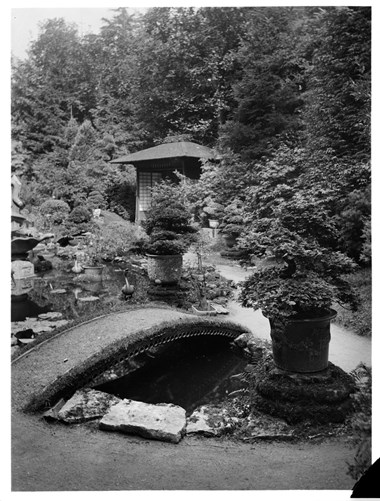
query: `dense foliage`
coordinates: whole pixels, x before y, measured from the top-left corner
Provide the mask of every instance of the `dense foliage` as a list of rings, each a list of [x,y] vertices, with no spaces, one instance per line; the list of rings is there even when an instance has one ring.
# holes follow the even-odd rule
[[[370,139],[371,45],[371,8],[352,7],[351,8],[327,9],[320,19],[316,32],[318,44],[313,56],[313,68],[309,75],[308,91],[305,97],[307,104],[306,110],[307,136],[308,146],[314,149],[332,151],[338,156],[365,161],[369,160],[370,150]]]
[[[299,111],[302,107],[306,73],[310,63],[310,58],[305,31],[308,27],[309,15],[305,9],[289,7],[280,9],[272,8],[255,8],[248,19],[245,35],[235,55],[237,63],[241,69],[241,77],[234,82],[233,89],[236,105],[221,130],[221,142],[235,151],[241,153],[243,160],[254,160],[272,152],[284,141],[291,143],[295,141],[302,127],[302,122]]]
[[[123,258],[131,251],[135,251],[140,249],[146,241],[146,236],[144,230],[140,227],[128,221],[121,220],[117,221],[105,221],[101,218],[92,224],[90,231],[86,233],[84,249],[88,266],[101,266],[104,261],[112,261],[116,258]]]
[[[249,195],[246,202],[247,224],[240,238],[240,247],[246,251],[247,258],[260,260],[258,264],[258,270],[246,281],[241,294],[243,305],[262,309],[264,314],[270,316],[281,316],[317,314],[326,312],[335,300],[356,305],[350,290],[349,284],[342,279],[342,274],[348,273],[354,269],[354,264],[351,259],[339,250],[338,242],[339,234],[331,205],[335,198],[335,191],[322,180],[315,179],[312,184],[304,181],[312,175],[313,167],[310,156],[301,151],[282,149],[269,161],[263,162],[260,168],[261,180],[260,184],[247,188]]]
[[[358,335],[370,337],[372,332],[372,291],[371,268],[360,268],[355,272],[344,278],[350,283],[352,289],[359,300],[360,307],[355,312],[338,304],[334,304],[333,307],[337,312],[337,322]]]
[[[27,208],[32,211],[52,197],[65,201],[71,210],[76,206],[110,209],[127,219],[134,217],[135,172],[133,168],[114,166],[108,162],[120,155],[180,137],[218,148],[220,163],[205,163],[201,180],[190,195],[195,217],[205,225],[210,218],[217,218],[224,233],[240,233],[254,217],[253,199],[264,207],[270,202],[254,191],[262,182],[266,183],[272,198],[284,197],[288,185],[306,203],[310,186],[312,200],[320,209],[330,230],[334,227],[332,250],[346,254],[360,264],[370,264],[370,169],[371,9],[367,7],[269,7],[219,8],[153,8],[132,16],[126,8],[115,9],[103,23],[99,34],[80,35],[76,26],[65,23],[63,19],[50,19],[41,25],[38,37],[30,45],[27,59],[12,61],[12,170],[22,177]],[[277,162],[280,169],[284,150],[290,159],[278,186],[278,171],[268,168],[269,162]]]

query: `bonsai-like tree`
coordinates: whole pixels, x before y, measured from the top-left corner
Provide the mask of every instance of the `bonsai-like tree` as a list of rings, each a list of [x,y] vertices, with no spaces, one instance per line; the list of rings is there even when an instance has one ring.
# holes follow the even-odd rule
[[[238,235],[242,232],[244,224],[243,202],[236,197],[230,204],[226,206],[225,211],[220,227],[222,233],[233,235]]]
[[[245,251],[247,260],[256,264],[258,268],[243,284],[240,296],[243,306],[261,309],[265,316],[278,319],[316,317],[328,313],[334,301],[356,307],[356,299],[343,275],[354,270],[355,263],[338,248],[339,234],[336,221],[332,210],[335,193],[323,176],[317,176],[311,163],[306,170],[304,151],[281,151],[276,158],[261,165],[261,184],[248,189],[246,200],[250,200],[250,204],[246,206],[246,215],[251,221],[238,243]]]
[[[185,253],[196,238],[197,229],[192,222],[192,216],[190,211],[185,202],[177,185],[169,181],[164,181],[155,186],[152,190],[152,196],[151,205],[143,225],[149,237],[149,241],[144,250],[149,254],[160,255],[172,255]]]

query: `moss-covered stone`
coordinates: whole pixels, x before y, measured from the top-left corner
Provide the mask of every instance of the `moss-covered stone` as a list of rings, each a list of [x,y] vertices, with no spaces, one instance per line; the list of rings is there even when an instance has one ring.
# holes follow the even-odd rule
[[[262,411],[284,419],[289,423],[294,423],[306,420],[319,423],[336,422],[343,422],[351,409],[350,395],[355,389],[353,378],[338,367],[330,362],[327,369],[318,373],[304,374],[290,373],[277,368],[271,360],[266,360],[257,368],[256,377],[256,391],[255,406]]]
[[[288,424],[292,425],[304,421],[308,421],[314,424],[339,423],[344,422],[346,418],[352,410],[352,402],[348,400],[339,403],[327,404],[319,404],[313,401],[301,400],[297,402],[289,402],[269,399],[258,395],[254,403],[257,409],[272,416],[284,419]]]

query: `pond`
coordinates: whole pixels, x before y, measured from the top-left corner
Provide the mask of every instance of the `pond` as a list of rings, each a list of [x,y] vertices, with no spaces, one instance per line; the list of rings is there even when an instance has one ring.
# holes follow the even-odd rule
[[[82,277],[62,270],[53,270],[44,273],[38,274],[34,282],[34,289],[28,294],[28,298],[17,301],[12,300],[11,307],[11,321],[21,321],[28,317],[36,317],[41,313],[52,311],[57,311],[63,314],[64,318],[71,320],[103,308],[104,303],[108,303],[112,299],[116,301],[123,285],[123,279],[122,272],[118,272],[110,268],[107,272],[107,278],[103,281],[98,283],[85,282]],[[97,298],[92,301],[86,301],[89,298]]]
[[[124,398],[155,404],[160,403],[171,403],[182,406],[189,414],[198,406],[222,401],[231,390],[235,389],[236,383],[230,377],[244,370],[247,360],[233,353],[230,347],[231,339],[220,336],[199,336],[171,342],[155,356],[151,356],[150,361],[146,356],[141,367],[126,375],[114,380],[98,385],[95,389]]]
[[[58,312],[65,321],[86,320],[104,314],[123,309],[128,305],[136,305],[152,302],[192,311],[192,306],[199,301],[199,286],[196,285],[201,276],[190,267],[184,268],[180,282],[176,285],[166,285],[156,284],[149,281],[146,270],[147,265],[145,256],[131,255],[128,260],[115,263],[108,263],[104,265],[102,278],[99,282],[91,280],[82,273],[74,273],[73,268],[74,262],[55,257],[52,261],[53,269],[43,272],[36,273],[33,290],[29,293],[27,298],[12,298],[11,307],[11,322],[21,322],[28,318],[35,318],[42,314],[49,312]],[[208,284],[207,297],[222,304],[226,303],[231,289],[230,284],[220,274],[213,272],[210,267],[206,273]],[[121,291],[126,284],[126,275],[128,283],[134,287],[134,293],[130,296],[124,296]]]
[[[29,293],[27,298],[16,300],[12,299],[11,306],[11,322],[22,321],[29,317],[36,317],[42,313],[54,311],[62,313],[63,318],[70,320],[84,319],[93,316],[97,316],[121,307],[127,302],[134,304],[143,304],[148,300],[147,291],[149,285],[148,280],[143,270],[134,269],[129,265],[125,263],[118,265],[106,264],[104,268],[102,281],[98,282],[90,281],[82,274],[76,274],[71,271],[72,263],[69,267],[58,263],[53,269],[46,272],[37,273],[34,282],[34,289]],[[124,271],[127,271],[128,282],[135,287],[134,295],[127,299],[120,293],[125,283]]]

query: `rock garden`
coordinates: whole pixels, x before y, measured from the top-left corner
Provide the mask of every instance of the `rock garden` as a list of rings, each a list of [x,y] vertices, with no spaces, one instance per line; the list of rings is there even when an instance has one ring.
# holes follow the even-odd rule
[[[266,290],[278,276],[286,285],[289,281],[278,256],[277,263],[252,267],[257,272],[239,288],[235,282],[224,278],[207,254],[215,243],[207,232],[192,224],[190,211],[173,196],[177,188],[167,183],[157,187],[152,200],[152,207],[142,228],[107,220],[110,216],[104,211],[85,222],[75,236],[63,235],[39,243],[28,256],[36,272],[32,288],[25,297],[14,298],[11,345],[15,361],[33,347],[70,328],[101,315],[152,305],[164,305],[205,318],[228,316],[228,302],[239,294],[246,305],[259,304],[267,314],[278,312],[279,298],[268,296]],[[237,337],[227,349],[242,361],[222,374],[220,379],[199,403],[186,408],[174,403],[144,403],[144,397],[124,398],[106,390],[108,385],[146,366],[150,372],[150,359],[162,358],[165,353],[154,347],[145,352],[144,360],[132,359],[107,369],[92,381],[56,402],[43,412],[44,419],[54,424],[81,425],[94,429],[139,435],[147,438],[177,443],[186,435],[199,435],[203,437],[228,437],[242,441],[311,439],[352,434],[355,427],[355,404],[361,393],[353,377],[327,361],[324,354],[314,353],[306,346],[301,366],[287,368],[286,363],[299,363],[290,352],[291,344],[282,352],[282,345],[277,345],[276,334],[272,334],[273,351],[270,343],[261,341],[251,333],[247,332]],[[299,299],[291,288],[288,296],[283,287],[282,307],[288,316]],[[243,239],[238,253],[241,259],[247,255]],[[321,297],[316,304],[330,304],[331,297]],[[233,253],[221,251],[229,258],[238,257]],[[261,279],[252,290],[252,279]],[[213,371],[217,373],[217,364],[213,360]],[[297,351],[304,345],[297,341]],[[363,386],[368,389],[368,376]],[[171,394],[169,401],[178,398]],[[264,291],[258,296],[259,287]]]
[[[365,7],[162,8],[129,11],[125,7],[110,11],[98,33],[83,34],[63,19],[46,19],[23,59],[12,58],[11,352],[13,412],[25,424],[29,418],[53,436],[55,430],[127,441],[126,434],[154,440],[178,451],[189,436],[239,445],[262,441],[298,443],[330,438],[350,441],[354,449],[346,473],[356,480],[371,463],[371,371],[369,357],[371,325],[371,66],[371,8]],[[355,355],[356,368],[342,364],[346,344]]]

